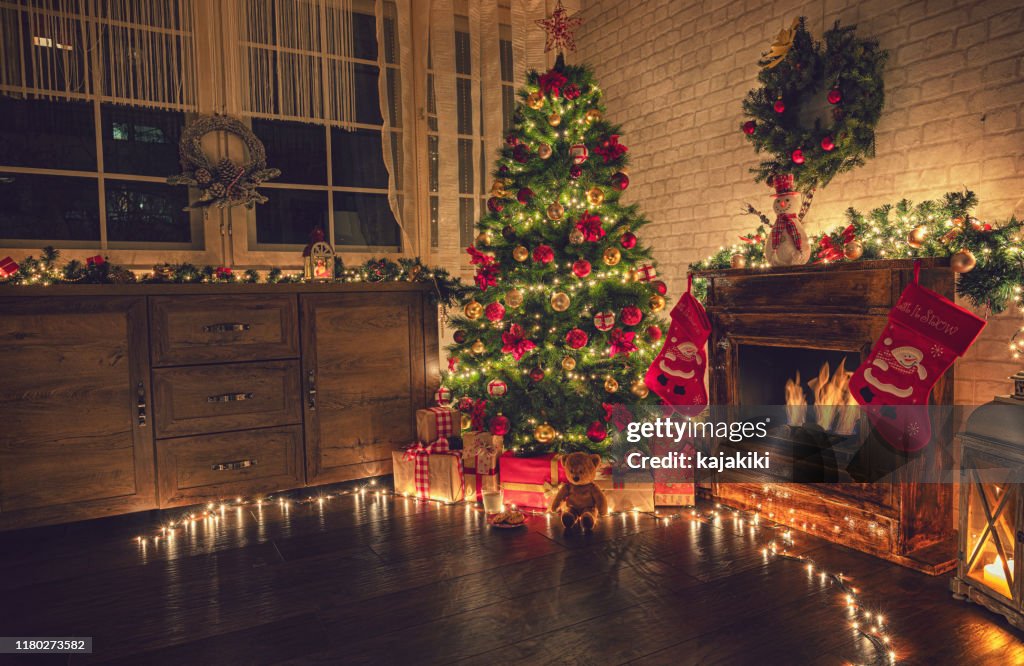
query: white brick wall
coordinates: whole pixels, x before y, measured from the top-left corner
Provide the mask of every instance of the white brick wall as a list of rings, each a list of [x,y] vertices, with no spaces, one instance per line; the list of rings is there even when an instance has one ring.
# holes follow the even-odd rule
[[[779,29],[803,14],[816,37],[837,19],[858,25],[858,34],[876,36],[891,55],[886,70],[886,107],[877,132],[877,157],[859,170],[838,176],[829,187],[817,193],[808,219],[811,230],[837,226],[849,205],[865,210],[904,197],[920,201],[967,185],[979,194],[978,216],[995,219],[1024,215],[1024,6],[1017,0],[865,0],[776,1],[768,0],[639,0],[583,0],[575,61],[590,64],[606,94],[609,119],[622,123],[632,165],[628,200],[638,202],[653,223],[644,229],[644,240],[654,246],[660,268],[675,295],[684,287],[686,267],[755,226],[756,219],[738,212],[745,201],[769,209],[766,187],[754,183],[749,172],[758,159],[740,131],[742,98],[756,83],[757,61]],[[959,366],[957,402],[978,404],[1008,390],[1006,342],[1023,320],[1016,314],[994,318],[977,344]]]

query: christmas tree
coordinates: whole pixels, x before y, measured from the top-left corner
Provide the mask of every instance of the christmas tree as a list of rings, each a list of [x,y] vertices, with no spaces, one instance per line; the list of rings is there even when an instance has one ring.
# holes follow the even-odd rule
[[[600,452],[609,445],[612,424],[621,420],[622,409],[627,403],[656,402],[642,379],[657,350],[661,329],[655,315],[665,307],[665,284],[657,279],[649,248],[639,243],[636,233],[646,222],[636,204],[626,205],[619,199],[628,186],[626,146],[619,143],[620,127],[605,119],[600,90],[587,67],[567,66],[560,55],[554,68],[545,73],[530,72],[519,94],[513,125],[498,158],[486,214],[478,221],[475,245],[466,249],[476,270],[475,283],[452,320],[455,332],[441,394],[474,420],[473,429],[485,428],[506,436],[506,447],[523,452],[591,450]]]

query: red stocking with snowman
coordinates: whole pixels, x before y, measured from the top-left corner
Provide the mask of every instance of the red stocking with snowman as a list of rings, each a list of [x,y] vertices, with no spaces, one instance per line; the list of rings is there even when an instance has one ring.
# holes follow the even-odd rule
[[[671,312],[671,323],[662,349],[649,368],[645,376],[645,385],[667,404],[681,407],[681,411],[688,415],[697,415],[709,404],[704,380],[707,366],[706,343],[711,331],[710,323],[703,307],[691,293],[692,275],[688,279],[688,289]]]
[[[913,282],[906,287],[895,307],[890,311],[888,324],[866,360],[851,377],[849,388],[855,400],[865,407],[872,425],[894,449],[910,452],[923,448],[931,439],[928,404],[932,387],[957,357],[962,356],[973,343],[984,327],[986,322],[940,295],[918,284],[920,265],[918,261],[915,265]]]

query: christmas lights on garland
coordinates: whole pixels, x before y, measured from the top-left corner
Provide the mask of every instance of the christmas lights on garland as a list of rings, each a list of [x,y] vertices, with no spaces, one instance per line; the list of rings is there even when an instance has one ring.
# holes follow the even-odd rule
[[[779,534],[761,546],[761,553],[766,562],[774,558],[798,563],[805,567],[809,575],[842,596],[847,616],[844,622],[856,635],[868,641],[875,650],[875,666],[887,666],[899,663],[893,645],[893,635],[888,627],[884,614],[866,604],[863,590],[855,586],[849,576],[827,570],[809,557],[794,552],[794,541],[791,527],[762,517],[760,512],[742,510],[715,504],[712,509],[692,508],[671,513],[634,510],[608,513],[611,518],[623,521],[645,515],[664,526],[681,519],[718,528],[728,523],[735,529],[759,534],[762,529]],[[234,500],[209,503],[202,507],[189,507],[181,509],[175,518],[161,524],[151,536],[137,536],[134,540],[142,556],[148,556],[150,549],[172,546],[180,536],[194,540],[199,530],[209,531],[222,529],[229,510],[238,511],[255,508],[259,517],[266,511],[276,510],[287,516],[294,507],[314,506],[321,512],[336,499],[347,496],[359,498],[400,500],[451,506],[455,503],[398,493],[374,479],[361,484],[318,488],[316,495],[307,495],[308,491],[294,491],[278,495],[252,499],[238,497]],[[487,516],[482,506],[464,501],[465,512]],[[550,512],[519,509],[528,515],[547,517],[549,525],[554,514]]]
[[[102,255],[91,257],[84,263],[73,259],[61,264],[59,251],[51,247],[42,248],[40,258],[29,256],[17,264],[9,258],[0,263],[0,284],[48,286],[54,284],[256,284],[283,284],[304,282],[301,274],[286,274],[279,268],[272,269],[264,275],[253,269],[237,272],[228,267],[198,266],[189,263],[171,264],[160,264],[139,276],[131,269],[108,262]],[[335,257],[334,279],[328,282],[341,283],[428,282],[434,284],[433,299],[442,304],[454,303],[466,291],[458,278],[453,278],[445,269],[425,267],[419,259],[401,258],[396,261],[388,259],[371,259],[357,266],[346,267],[340,258]]]
[[[971,190],[947,193],[941,200],[930,200],[915,204],[905,199],[894,204],[880,206],[864,214],[852,208],[847,209],[847,225],[810,237],[815,249],[815,262],[823,264],[864,260],[949,257],[952,269],[959,273],[956,288],[957,294],[966,298],[974,305],[998,314],[1014,304],[1024,313],[1024,222],[1011,218],[1003,224],[994,225],[980,221],[970,214],[978,199]],[[753,232],[740,238],[739,243],[721,249],[715,254],[689,266],[691,271],[743,268],[767,269],[763,241],[769,230],[762,224]],[[1024,352],[1024,327],[1010,344],[1011,355],[1019,359]],[[696,279],[694,291],[702,301],[706,296],[706,280]]]

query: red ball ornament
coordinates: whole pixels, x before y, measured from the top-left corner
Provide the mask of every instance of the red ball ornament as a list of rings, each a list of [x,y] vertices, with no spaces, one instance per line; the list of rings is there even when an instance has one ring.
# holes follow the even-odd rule
[[[489,421],[489,431],[494,435],[499,436],[503,436],[509,433],[510,429],[510,422],[508,418],[500,414],[498,414]]]
[[[805,162],[805,158],[801,148],[799,148],[792,151],[791,156],[792,161],[796,164],[802,164]]]
[[[834,88],[829,91],[827,97],[827,101],[832,105],[839,104],[842,100],[842,94],[838,88]]]
[[[549,246],[543,244],[536,247],[533,252],[533,257],[534,261],[544,264],[550,263],[554,258],[553,249]]]
[[[510,134],[505,137],[505,141],[507,145],[513,147],[519,144],[519,138],[512,134]]]
[[[823,137],[820,144],[823,150],[827,151],[825,152],[832,151],[835,147],[835,143],[831,136],[825,135],[827,136]]]
[[[620,190],[624,190],[628,188],[629,184],[629,179],[626,173],[621,172],[617,172],[611,176],[611,180],[612,184]]]
[[[652,341],[656,341],[660,340],[662,336],[662,332],[660,328],[656,325],[650,325],[646,330],[647,337]]]
[[[623,235],[620,242],[623,248],[627,249],[631,249],[635,247],[637,243],[637,239],[636,235],[631,232],[626,231]]]
[[[578,328],[572,328],[566,335],[566,342],[569,347],[573,349],[579,349],[583,347],[587,344],[589,338],[586,332]]]
[[[773,106],[773,110],[777,113],[782,113],[786,110],[785,104],[781,98],[779,98],[774,102]]]
[[[574,274],[579,278],[585,278],[591,273],[592,267],[589,261],[585,259],[579,259],[573,263],[572,268]]]
[[[494,322],[501,321],[506,313],[505,307],[499,302],[492,302],[486,306],[484,313],[488,320]]]
[[[580,178],[583,172],[582,166],[577,164],[573,164],[569,170],[569,175],[573,180]]]
[[[655,290],[658,294],[663,296],[667,294],[667,286],[664,282],[659,280],[656,280],[650,283]]]
[[[524,144],[520,143],[513,148],[513,159],[519,163],[524,163],[528,162],[530,155],[529,148]]]
[[[520,189],[517,193],[517,199],[519,203],[523,205],[527,205],[531,201],[534,196],[534,192],[528,187],[525,187]]]
[[[538,366],[531,369],[529,373],[529,377],[533,382],[537,383],[543,380],[545,375],[543,368]]]
[[[639,323],[643,317],[642,311],[637,306],[626,306],[621,310],[619,319],[624,325],[633,326]]]
[[[748,135],[753,135],[756,129],[756,125],[755,121],[751,120],[744,123],[742,127],[744,133]]]
[[[490,211],[494,213],[500,213],[503,209],[504,206],[501,200],[496,197],[490,197],[487,201],[487,206]]]
[[[459,329],[454,332],[453,338],[456,343],[461,344],[465,342],[467,338],[467,333],[463,330]]]
[[[594,420],[588,427],[586,433],[588,438],[595,443],[603,441],[607,435],[606,427],[604,423],[598,420]]]

